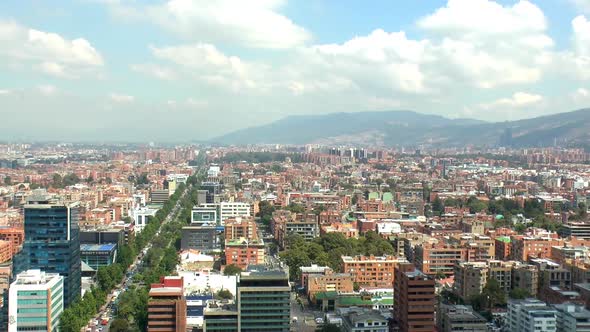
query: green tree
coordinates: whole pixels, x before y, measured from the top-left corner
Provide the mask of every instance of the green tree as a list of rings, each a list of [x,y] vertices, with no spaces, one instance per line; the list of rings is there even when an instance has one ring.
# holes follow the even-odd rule
[[[325,324],[325,325],[321,327],[322,328],[318,330],[321,332],[340,332],[342,331],[341,328],[334,324]]]
[[[130,328],[128,321],[124,319],[119,318],[115,318],[112,322],[110,326],[109,331],[116,332],[127,332],[131,329]]]
[[[218,291],[216,295],[218,299],[231,299],[233,298],[233,294],[228,290],[226,289],[222,289]]]
[[[530,292],[526,289],[520,288],[513,288],[509,293],[509,297],[512,299],[523,299],[527,298],[531,296]]]
[[[228,264],[224,269],[223,273],[227,276],[240,274],[242,271],[242,269],[234,264]]]
[[[6,176],[4,179],[4,184],[7,185],[12,185],[12,180],[10,176]]]

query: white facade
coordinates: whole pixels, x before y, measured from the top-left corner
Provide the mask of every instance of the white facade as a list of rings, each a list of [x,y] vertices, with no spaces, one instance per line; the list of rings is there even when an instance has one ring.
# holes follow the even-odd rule
[[[224,225],[225,220],[229,218],[241,217],[245,217],[250,216],[251,211],[251,207],[249,203],[237,202],[222,202],[220,203],[213,203],[201,204],[198,208],[207,208],[218,207],[220,225]]]
[[[552,306],[558,311],[558,317],[557,321],[558,325],[558,331],[585,332],[590,332],[590,312],[583,306],[578,305],[571,303],[566,303],[562,304],[557,304]]]
[[[529,332],[539,332],[537,331],[550,332],[557,331],[557,310],[546,305],[545,302],[535,299],[526,299],[524,300],[513,300],[509,301],[508,308],[507,325],[510,331]]]
[[[59,324],[59,318],[63,311],[63,277],[58,274],[41,272],[41,270],[29,270],[21,273],[16,276],[16,280],[10,285],[9,292],[8,308],[9,314],[9,332],[26,331],[57,331]]]
[[[134,209],[131,214],[134,221],[135,226],[134,227],[135,233],[138,234],[144,229],[148,222],[149,218],[150,217],[154,217],[158,210],[145,207],[141,207],[143,208]]]

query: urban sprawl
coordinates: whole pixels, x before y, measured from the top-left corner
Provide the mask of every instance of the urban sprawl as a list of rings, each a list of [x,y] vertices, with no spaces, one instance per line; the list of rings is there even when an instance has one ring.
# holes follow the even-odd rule
[[[243,147],[132,145],[48,144],[0,144],[0,331],[249,331],[445,332],[456,331],[590,331],[590,215],[590,155],[583,150],[561,148],[416,150],[309,145],[301,146],[265,145]]]

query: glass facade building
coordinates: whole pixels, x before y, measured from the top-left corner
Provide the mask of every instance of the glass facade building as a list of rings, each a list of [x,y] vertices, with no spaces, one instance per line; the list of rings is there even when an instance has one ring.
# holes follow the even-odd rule
[[[69,204],[64,204],[46,195],[42,196],[32,195],[25,206],[24,215],[25,240],[22,253],[22,264],[18,267],[21,271],[14,271],[18,273],[25,269],[37,269],[49,273],[56,273],[64,277],[64,306],[66,307],[81,295],[81,265],[79,231],[79,217],[80,209],[77,203]]]

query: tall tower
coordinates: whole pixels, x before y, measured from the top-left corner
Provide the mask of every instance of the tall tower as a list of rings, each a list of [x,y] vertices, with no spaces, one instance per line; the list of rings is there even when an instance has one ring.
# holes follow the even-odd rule
[[[435,300],[435,281],[420,271],[416,269],[414,265],[409,263],[400,263],[395,268],[394,291],[394,321],[400,332],[435,332],[434,314]]]
[[[81,270],[79,228],[79,203],[66,203],[62,202],[54,196],[48,194],[44,191],[37,191],[28,198],[24,210],[24,220],[25,240],[22,253],[22,266],[15,267],[17,274],[25,269],[36,269],[48,273],[56,273],[64,277],[64,307],[66,308],[77,298],[81,295]]]
[[[285,332],[290,331],[290,288],[288,280],[288,273],[281,269],[271,269],[264,266],[254,265],[249,267],[247,271],[241,273],[237,289],[238,315],[238,321],[239,331],[246,332],[258,332],[262,331]]]

